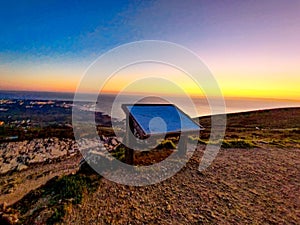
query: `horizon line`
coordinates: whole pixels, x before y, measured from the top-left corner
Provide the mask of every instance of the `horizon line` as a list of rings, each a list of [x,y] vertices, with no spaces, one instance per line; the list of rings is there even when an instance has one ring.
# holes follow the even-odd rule
[[[240,96],[234,95],[236,96],[230,95],[223,95],[222,97],[225,99],[248,99],[259,100],[257,99],[266,100],[274,100],[300,102],[300,97],[286,98],[273,97],[253,96]],[[4,90],[0,89],[0,92],[29,92],[50,93],[59,93],[70,94],[74,94],[77,92],[75,91],[64,91],[56,90],[58,91],[40,90],[16,90],[10,89]],[[171,95],[177,97],[185,97],[180,94],[174,93],[156,93],[150,94],[146,92],[127,92],[125,93],[120,93],[120,95],[143,95],[148,94],[154,96],[156,95],[154,94],[160,94],[160,96],[169,96]],[[102,91],[102,94],[107,95],[115,95],[119,94],[119,92],[115,91]],[[189,94],[192,98],[207,98],[205,95]],[[78,94],[89,95],[93,95],[97,93],[93,92],[82,92]],[[213,98],[219,96],[210,96]]]

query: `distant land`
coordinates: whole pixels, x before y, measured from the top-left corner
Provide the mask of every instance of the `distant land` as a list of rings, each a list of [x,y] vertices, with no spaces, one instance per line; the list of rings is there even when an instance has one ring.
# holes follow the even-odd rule
[[[229,97],[225,97],[226,111],[228,113],[248,111],[267,109],[277,108],[296,107],[300,107],[300,100],[260,98]],[[38,100],[45,101],[49,100],[54,101],[65,101],[72,102],[74,97],[74,93],[68,92],[50,92],[28,91],[16,91],[0,90],[0,99],[11,100]],[[211,115],[211,110],[206,98],[202,97],[192,97],[193,105],[188,104],[185,97],[176,96],[172,96],[171,100],[186,113],[193,117],[208,115]],[[98,111],[110,115],[111,113],[111,105],[114,101],[116,97],[116,94],[102,94],[98,101]],[[131,103],[134,95],[124,95],[117,101],[122,101],[117,103],[119,107],[123,103]],[[91,94],[82,94],[84,102],[90,102]],[[116,112],[114,116],[118,119],[125,117],[120,110]],[[139,96],[142,98],[144,95],[140,94]],[[159,97],[164,98],[164,96],[157,96]]]

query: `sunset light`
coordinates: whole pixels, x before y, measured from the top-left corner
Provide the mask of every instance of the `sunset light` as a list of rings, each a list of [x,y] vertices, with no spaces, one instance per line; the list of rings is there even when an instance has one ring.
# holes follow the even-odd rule
[[[0,32],[0,90],[28,90],[74,92],[81,78],[91,63],[107,51],[120,45],[133,41],[149,39],[159,39],[176,43],[186,47],[195,53],[206,65],[211,71],[225,96],[269,98],[280,99],[300,99],[299,85],[300,81],[300,56],[299,41],[300,37],[299,18],[300,2],[294,1],[292,5],[279,2],[270,5],[265,2],[229,4],[224,7],[224,3],[209,3],[203,8],[196,0],[187,5],[180,1],[175,1],[171,4],[165,1],[159,3],[142,3],[137,10],[122,3],[118,8],[112,4],[105,3],[85,8],[88,13],[84,13],[80,7],[75,7],[66,15],[61,14],[64,7],[55,3],[48,5],[47,10],[51,19],[47,19],[42,10],[37,12],[29,5],[21,4],[14,10],[18,17],[14,16],[9,19],[2,18],[0,23],[2,28]],[[175,70],[157,70],[146,66],[142,74],[154,75],[158,73],[174,81],[178,82],[185,91],[193,95],[200,95],[197,85],[183,78],[177,79]],[[111,80],[103,91],[116,93],[125,88],[126,83],[139,75],[129,72],[121,78]],[[132,92],[144,91],[159,94],[173,94],[177,91],[171,89],[149,88],[155,84],[150,82],[147,88],[138,88]],[[100,13],[93,11],[94,6],[105,9],[104,4],[111,8]],[[110,28],[105,22],[119,20]],[[69,26],[71,21],[76,22],[77,26]],[[10,29],[17,24],[19,29]],[[18,7],[27,9],[19,12]],[[102,35],[106,32],[107,39]],[[5,17],[4,11],[0,16]],[[87,89],[86,92],[96,91]],[[36,12],[35,16],[30,12]],[[6,8],[2,7],[1,12]]]

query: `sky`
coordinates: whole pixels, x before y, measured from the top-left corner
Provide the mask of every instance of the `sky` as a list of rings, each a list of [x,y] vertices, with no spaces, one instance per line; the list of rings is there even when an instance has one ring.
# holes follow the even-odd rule
[[[71,92],[75,91],[82,77],[91,63],[95,61],[100,55],[120,45],[135,41],[150,40],[159,40],[171,42],[184,46],[194,52],[205,64],[214,76],[225,96],[240,97],[253,97],[287,99],[300,100],[300,44],[300,1],[296,0],[244,1],[227,0],[223,1],[180,0],[165,1],[55,1],[11,0],[13,1],[0,1],[0,90],[66,91]],[[134,81],[142,73],[150,78],[151,74],[164,74],[167,79],[174,81],[186,91],[196,95],[201,93],[192,81],[177,77],[179,72],[171,68],[166,69],[155,67],[152,72],[151,67],[145,65],[144,70],[139,68],[138,72],[133,68],[121,72],[122,76],[117,75],[106,84],[104,91],[115,92],[128,88],[128,81]],[[129,91],[142,91],[157,92],[162,91],[163,87],[154,89],[156,82],[146,78],[147,85],[133,85]],[[163,90],[171,94],[176,91],[170,87]],[[86,92],[91,92],[87,87]]]

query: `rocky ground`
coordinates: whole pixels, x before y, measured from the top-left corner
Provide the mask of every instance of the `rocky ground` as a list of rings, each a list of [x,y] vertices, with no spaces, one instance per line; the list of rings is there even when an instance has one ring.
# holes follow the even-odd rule
[[[9,195],[2,193],[0,202],[9,201],[2,206],[2,217],[13,224],[14,220],[22,224],[142,224],[297,224],[300,220],[300,185],[299,181],[300,169],[300,149],[264,148],[242,149],[222,149],[210,167],[204,171],[198,171],[198,167],[206,145],[200,145],[187,165],[176,175],[160,183],[149,186],[136,187],[117,184],[97,175],[78,171],[79,158],[71,158],[61,163],[54,163],[41,166],[32,170],[26,170],[19,172],[13,177],[16,187]],[[68,194],[69,188],[73,189],[77,192]],[[10,198],[20,199],[13,202],[9,202]],[[20,196],[25,192],[29,193],[21,199]],[[63,182],[57,177],[63,177]]]
[[[75,140],[63,138],[64,139],[59,139],[55,137],[49,138],[28,140],[16,142],[8,142],[0,144],[0,174],[6,174],[10,172],[26,170],[29,167],[38,164],[45,163],[45,164],[57,161],[62,161],[66,159],[74,156],[80,154],[79,150],[78,145]],[[119,142],[116,138],[109,138],[102,136],[101,139],[101,145],[105,150],[112,151],[118,146]],[[81,139],[79,144],[85,148],[81,150],[88,150],[93,148],[99,144],[98,140],[91,139]]]
[[[228,124],[225,140],[227,144],[225,149],[224,146],[208,169],[199,172],[198,167],[205,149],[205,141],[201,140],[193,156],[184,168],[174,176],[160,183],[148,186],[136,187],[117,184],[98,175],[88,168],[79,170],[79,164],[81,157],[74,141],[70,139],[35,139],[31,141],[4,143],[0,145],[1,162],[0,166],[2,173],[0,177],[0,224],[148,224],[299,224],[300,218],[300,185],[299,181],[300,173],[300,109],[284,109],[237,114],[228,116]],[[102,136],[103,147],[111,151],[119,145],[116,139]],[[149,159],[157,158],[159,155],[141,155],[135,158],[136,164],[141,165]],[[83,144],[89,149],[95,145],[95,140],[84,140]],[[201,123],[209,130],[209,118],[201,118]],[[201,138],[205,139],[210,134],[204,133]],[[238,146],[250,142],[245,148]]]
[[[78,148],[75,144],[75,141],[70,139],[64,139],[60,140],[57,138],[47,138],[45,139],[39,139],[27,140],[19,142],[9,142],[0,144],[0,174],[4,174],[13,171],[21,171],[28,168],[28,166],[35,164],[42,163],[50,163],[54,160],[61,159],[68,157],[71,157],[78,153]]]

